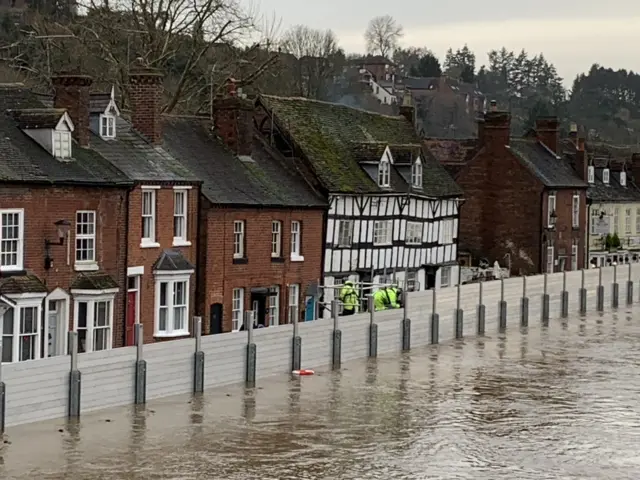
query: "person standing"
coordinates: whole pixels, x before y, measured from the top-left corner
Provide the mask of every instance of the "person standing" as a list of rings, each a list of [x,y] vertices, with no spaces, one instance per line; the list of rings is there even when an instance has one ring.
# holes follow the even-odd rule
[[[352,281],[346,281],[340,291],[339,299],[343,304],[343,309],[342,316],[352,315],[356,312],[356,308],[359,303],[359,296],[357,291]]]

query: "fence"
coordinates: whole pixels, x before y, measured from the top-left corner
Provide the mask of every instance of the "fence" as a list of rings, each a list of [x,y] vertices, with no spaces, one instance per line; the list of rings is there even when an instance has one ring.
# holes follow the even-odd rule
[[[368,313],[224,334],[201,336],[200,319],[195,320],[195,338],[142,345],[141,325],[137,325],[137,346],[98,352],[77,354],[77,334],[70,332],[71,355],[2,365],[0,373],[0,431],[9,426],[67,416],[78,417],[83,413],[115,406],[144,403],[151,399],[192,392],[200,393],[206,388],[244,382],[251,386],[259,379],[301,368],[313,368],[330,365],[337,370],[343,361],[390,353],[464,337],[496,333],[511,327],[525,326],[534,321],[547,323],[550,319],[613,308],[640,300],[638,284],[640,280],[640,263],[616,267],[498,280],[452,288],[408,293],[404,309]]]

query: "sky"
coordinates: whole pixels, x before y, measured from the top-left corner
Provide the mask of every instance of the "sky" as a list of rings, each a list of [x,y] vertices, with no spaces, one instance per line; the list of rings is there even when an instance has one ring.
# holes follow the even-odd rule
[[[260,0],[259,9],[265,15],[275,15],[281,20],[281,31],[297,23],[320,29],[332,29],[337,35],[343,48],[348,52],[364,51],[363,33],[370,18],[380,15],[391,14],[404,28],[405,34],[400,45],[427,47],[442,59],[448,47],[459,48],[466,43],[476,54],[476,63],[478,67],[487,62],[487,52],[504,46],[510,50],[519,51],[524,48],[531,55],[542,52],[555,66],[569,87],[576,75],[588,70],[594,62],[612,68],[640,71],[640,0],[536,0],[532,1],[494,0],[457,0],[453,2],[427,2],[423,0]]]

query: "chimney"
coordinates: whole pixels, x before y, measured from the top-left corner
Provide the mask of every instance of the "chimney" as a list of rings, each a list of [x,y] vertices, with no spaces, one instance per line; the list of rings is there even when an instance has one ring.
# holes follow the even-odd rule
[[[539,142],[540,141],[556,154],[558,154],[559,148],[559,121],[557,116],[546,116],[544,117],[540,117],[536,119],[536,131]]]
[[[571,122],[569,132],[569,137],[576,146],[577,146],[578,134],[578,127],[577,123],[573,122]]]
[[[239,156],[250,156],[252,152],[253,134],[253,115],[254,107],[252,102],[246,99],[246,96],[239,93],[234,79],[229,79],[227,83],[227,97],[217,97],[214,101],[212,107],[212,115],[214,126],[214,131],[235,154]]]
[[[484,118],[478,123],[479,141],[480,147],[485,147],[491,150],[509,145],[510,135],[510,129],[511,113],[504,111],[498,111],[496,101],[491,101],[490,110],[484,113]]]
[[[133,69],[129,75],[129,100],[132,111],[132,122],[134,129],[147,139],[152,145],[160,145],[162,141],[161,106],[163,74],[159,70],[151,68],[145,68],[143,69]]]
[[[575,167],[576,171],[580,177],[584,182],[588,182],[588,160],[585,147],[585,139],[581,136],[576,138],[576,146],[575,163]],[[577,130],[576,133],[577,136]]]
[[[89,128],[90,116],[89,110],[90,92],[90,88],[92,84],[92,79],[90,76],[70,73],[65,73],[52,77],[52,82],[54,89],[54,108],[66,109],[74,125],[73,137],[77,142],[80,147],[89,147],[90,132]]]
[[[415,109],[413,105],[411,93],[409,91],[405,91],[403,98],[403,103],[399,108],[399,112],[401,116],[405,117],[411,124],[414,128],[416,124],[416,114]]]

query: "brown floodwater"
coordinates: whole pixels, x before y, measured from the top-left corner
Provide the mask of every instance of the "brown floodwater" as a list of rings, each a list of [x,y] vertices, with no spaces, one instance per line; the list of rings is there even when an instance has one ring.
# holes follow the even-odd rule
[[[548,329],[536,325],[524,333],[513,327],[505,334],[431,347],[417,348],[407,354],[346,363],[341,372],[317,371],[316,376],[293,379],[283,376],[260,380],[255,390],[238,386],[208,391],[201,397],[182,396],[153,401],[143,408],[128,407],[85,414],[76,425],[61,420],[9,428],[0,459],[0,479],[73,480],[223,479],[227,480],[384,479],[517,479],[637,479],[640,474],[640,321],[639,310],[614,314],[552,321]]]

